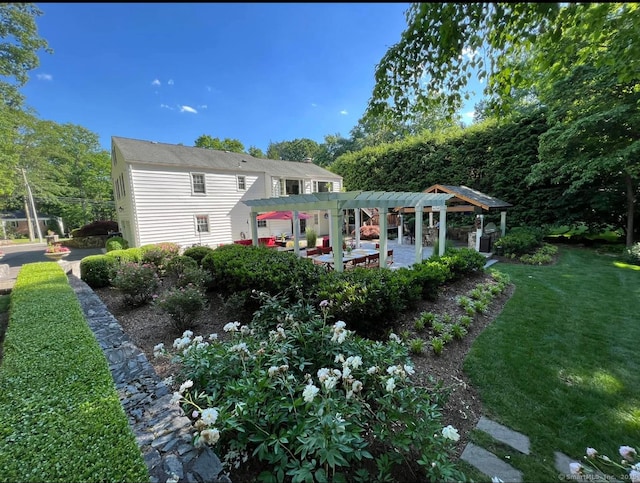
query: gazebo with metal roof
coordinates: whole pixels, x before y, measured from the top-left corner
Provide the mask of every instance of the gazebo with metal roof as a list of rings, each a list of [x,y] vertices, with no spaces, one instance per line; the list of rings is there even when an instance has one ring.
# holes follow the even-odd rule
[[[416,213],[416,239],[421,240],[422,220],[423,211],[426,206],[440,213],[440,222],[441,226],[439,247],[440,255],[444,253],[445,246],[447,201],[454,195],[444,193],[365,191],[353,191],[349,192],[328,192],[293,195],[282,197],[242,200],[251,210],[251,230],[253,245],[258,245],[257,217],[259,213],[269,211],[286,211],[290,210],[294,212],[294,252],[299,255],[298,241],[300,237],[298,219],[298,211],[325,210],[329,212],[330,220],[330,241],[332,247],[343,247],[342,224],[345,209],[355,209],[356,226],[360,227],[360,208],[378,208],[381,213],[386,213],[389,208],[402,206],[414,208]],[[380,216],[380,266],[385,266],[387,255],[387,216]],[[341,249],[333,249],[334,267],[339,271],[343,270],[343,254]],[[422,262],[422,244],[416,244],[416,263]],[[356,244],[359,245],[360,230],[356,229]]]

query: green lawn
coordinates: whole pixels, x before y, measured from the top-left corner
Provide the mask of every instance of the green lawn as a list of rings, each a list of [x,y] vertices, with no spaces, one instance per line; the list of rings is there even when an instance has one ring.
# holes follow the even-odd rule
[[[583,456],[588,446],[619,461],[619,445],[640,446],[640,359],[638,352],[640,337],[640,271],[638,267],[615,263],[615,258],[580,248],[561,248],[559,262],[552,266],[537,266],[500,264],[495,267],[510,275],[516,286],[515,292],[496,321],[476,340],[464,366],[473,383],[479,388],[487,416],[529,436],[533,455],[523,456],[477,433],[472,438],[508,461],[523,471],[526,481],[557,481],[553,452],[560,451],[577,460]]]

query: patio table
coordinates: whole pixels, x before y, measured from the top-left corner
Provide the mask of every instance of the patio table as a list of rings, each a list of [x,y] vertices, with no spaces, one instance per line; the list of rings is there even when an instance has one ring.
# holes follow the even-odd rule
[[[346,264],[351,261],[357,258],[378,253],[378,250],[370,249],[354,249],[350,252],[343,252],[343,264],[347,265]],[[324,265],[328,268],[333,268],[334,258],[333,252],[328,254],[316,255],[309,257],[315,261]]]

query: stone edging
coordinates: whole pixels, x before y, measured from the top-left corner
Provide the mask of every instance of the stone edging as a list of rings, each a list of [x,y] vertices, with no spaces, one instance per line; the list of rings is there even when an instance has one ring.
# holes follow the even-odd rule
[[[107,359],[121,402],[150,473],[150,483],[163,483],[169,480],[174,483],[181,481],[192,483],[232,483],[224,473],[221,462],[215,453],[208,447],[195,448],[192,443],[192,423],[179,406],[169,404],[172,395],[169,389],[160,379],[142,351],[133,344],[116,319],[89,286],[73,274],[68,274],[69,282],[77,296],[88,323]]]

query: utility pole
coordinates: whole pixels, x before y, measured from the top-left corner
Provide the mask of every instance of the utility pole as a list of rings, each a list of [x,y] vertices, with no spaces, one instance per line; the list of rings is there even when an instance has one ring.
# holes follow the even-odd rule
[[[26,174],[24,168],[22,168],[22,172],[27,190],[28,195],[35,222],[40,243],[43,242],[41,230],[40,228],[36,210],[35,205],[30,187],[27,180]],[[27,217],[29,221],[29,214],[27,209]],[[32,232],[31,225],[30,226],[30,236]],[[32,242],[34,237],[31,237]]]

